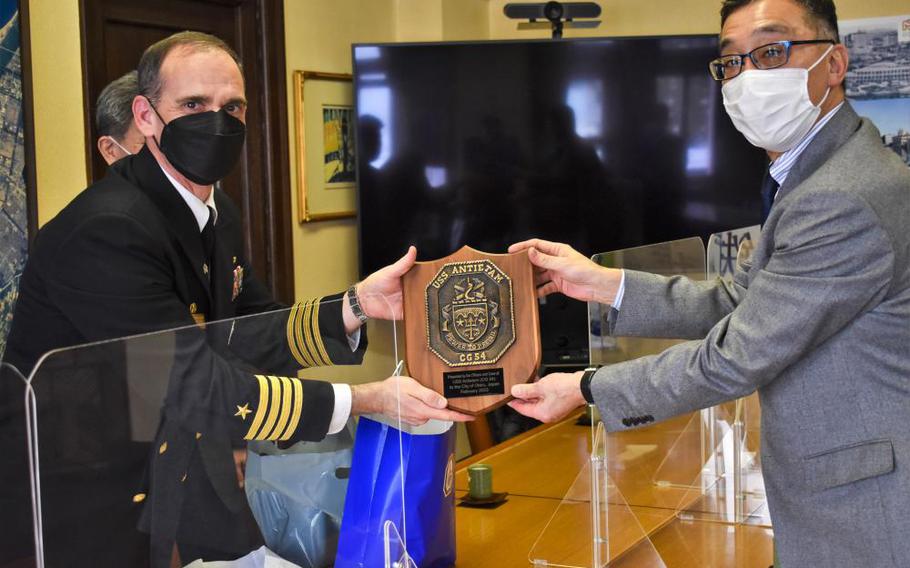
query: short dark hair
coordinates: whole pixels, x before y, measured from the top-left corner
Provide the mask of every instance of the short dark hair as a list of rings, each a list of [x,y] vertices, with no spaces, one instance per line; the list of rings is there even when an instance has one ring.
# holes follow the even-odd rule
[[[194,51],[215,50],[221,50],[228,54],[236,62],[242,73],[242,66],[239,58],[235,51],[225,42],[216,36],[200,32],[186,31],[176,33],[153,44],[144,51],[138,66],[138,92],[155,103],[160,96],[161,87],[160,70],[167,55],[176,48],[181,47],[190,49]]]
[[[830,39],[840,43],[837,15],[834,0],[792,0],[798,5],[802,7],[806,13],[809,23],[815,26],[821,39]],[[756,0],[723,0],[720,13],[722,26],[731,14],[741,8],[754,2]]]
[[[137,71],[133,70],[108,84],[101,92],[97,100],[95,117],[98,136],[111,136],[119,140],[123,139],[133,120],[132,107],[132,101],[138,93]]]

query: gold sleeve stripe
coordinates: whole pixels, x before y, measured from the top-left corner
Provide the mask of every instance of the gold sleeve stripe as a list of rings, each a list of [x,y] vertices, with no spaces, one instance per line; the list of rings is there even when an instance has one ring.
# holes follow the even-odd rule
[[[280,409],[281,384],[277,377],[273,376],[268,376],[270,395],[270,402],[267,417],[264,424],[260,430],[254,434],[254,440],[265,440],[268,433],[271,432],[278,417]]]
[[[314,367],[319,365],[318,361],[314,358],[309,348],[306,340],[304,336],[304,328],[307,316],[308,307],[308,303],[298,303],[298,311],[294,322],[295,328],[295,339],[297,343],[297,347],[306,363],[305,367]]]
[[[259,385],[259,402],[256,408],[256,413],[250,427],[249,431],[243,438],[247,440],[251,440],[259,428],[266,415],[268,398],[268,383],[265,377],[261,375],[256,375]]]
[[[313,367],[320,365],[319,361],[315,358],[310,347],[310,342],[307,331],[308,328],[307,323],[309,316],[310,302],[302,303],[297,323],[296,321],[297,330],[296,328],[298,344],[302,352],[310,363],[308,366]]]
[[[323,360],[325,365],[332,365],[332,362],[326,351],[321,335],[319,327],[319,311],[321,304],[321,299],[316,301],[312,321],[312,327],[316,346],[320,355]]]
[[[296,335],[296,330],[298,329],[297,322],[300,304],[294,304],[290,311],[287,324],[287,342],[292,355],[298,363],[303,367],[307,367],[309,366],[303,356],[297,344]]]
[[[294,406],[292,415],[287,427],[282,435],[279,439],[283,441],[288,440],[297,429],[302,411],[303,401],[303,392],[302,383],[299,379],[291,378],[294,391]]]
[[[318,306],[315,299],[313,302],[308,302],[306,305],[302,324],[306,343],[305,345],[307,350],[317,365],[327,365],[328,363],[322,360],[312,331],[312,322],[314,305]]]
[[[286,377],[277,377],[282,386],[282,400],[278,419],[273,430],[267,433],[263,432],[265,440],[277,440],[286,428],[291,411],[292,388],[290,379]]]
[[[307,306],[306,302],[300,303],[300,309],[297,313],[297,318],[294,322],[294,332],[297,338],[297,346],[304,355],[303,356],[309,363],[306,367],[315,367],[316,363],[310,354],[310,350],[307,347],[306,340],[303,335],[303,322],[306,321],[306,312]]]

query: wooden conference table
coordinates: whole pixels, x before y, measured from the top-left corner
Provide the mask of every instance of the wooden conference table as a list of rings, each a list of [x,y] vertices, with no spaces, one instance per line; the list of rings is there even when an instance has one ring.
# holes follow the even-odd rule
[[[701,444],[696,421],[689,415],[637,430],[609,434],[607,440],[608,469],[613,487],[609,492],[609,566],[645,568],[664,565],[670,568],[709,567],[766,568],[772,564],[772,530],[760,523],[733,524],[720,522],[732,499],[723,499],[723,483],[707,491],[708,497],[690,486],[700,484]],[[455,480],[456,500],[468,493],[467,466],[481,462],[493,466],[493,491],[510,493],[506,502],[493,509],[456,507],[457,567],[532,567],[531,558],[545,560],[551,565],[590,566],[592,552],[588,469],[591,444],[591,427],[575,425],[577,415],[558,424],[542,426],[458,463]],[[766,509],[750,504],[752,508],[766,518]]]

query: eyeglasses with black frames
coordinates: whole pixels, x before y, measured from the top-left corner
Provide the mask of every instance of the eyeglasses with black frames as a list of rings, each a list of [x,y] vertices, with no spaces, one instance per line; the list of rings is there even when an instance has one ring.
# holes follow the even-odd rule
[[[765,70],[777,68],[787,64],[789,60],[792,46],[819,44],[828,43],[834,45],[835,41],[828,39],[779,41],[761,46],[745,54],[733,54],[725,55],[711,61],[709,67],[712,77],[717,81],[723,81],[731,79],[740,74],[745,66],[745,59],[749,57],[756,69]]]

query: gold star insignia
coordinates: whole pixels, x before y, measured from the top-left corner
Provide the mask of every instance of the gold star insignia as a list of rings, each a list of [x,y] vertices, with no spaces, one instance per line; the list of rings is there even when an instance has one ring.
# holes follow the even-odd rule
[[[237,407],[237,411],[234,416],[238,416],[244,421],[248,414],[252,412],[248,407],[248,402],[242,406],[238,405]]]

